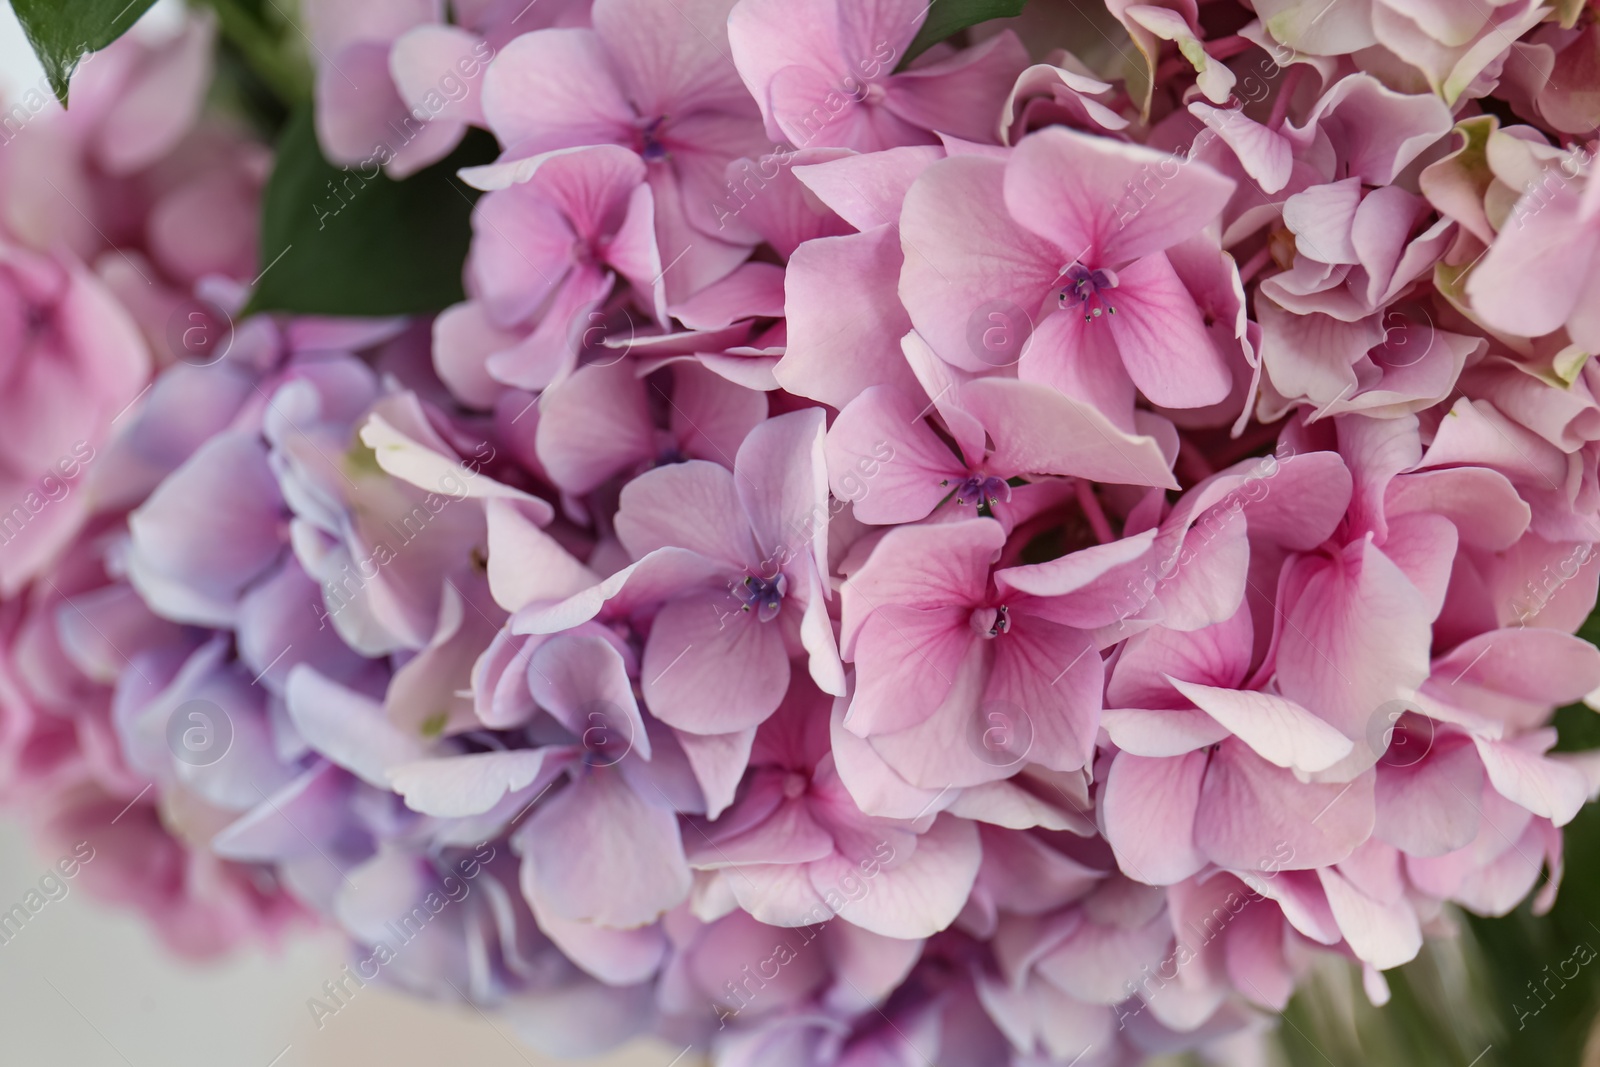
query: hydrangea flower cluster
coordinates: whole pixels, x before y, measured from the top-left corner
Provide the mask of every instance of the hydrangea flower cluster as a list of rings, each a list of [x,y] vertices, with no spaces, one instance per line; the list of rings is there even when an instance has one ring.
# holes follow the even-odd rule
[[[163,41],[124,37],[81,70],[69,113],[34,118],[0,150],[0,787],[50,834],[106,842],[89,875],[146,910],[175,947],[202,955],[315,914],[349,933],[353,983],[382,979],[497,1011],[531,1044],[574,1055],[654,1032],[724,1066],[1132,1064],[1159,1052],[1255,1042],[1320,955],[1353,960],[1372,999],[1458,907],[1491,916],[1558,892],[1562,827],[1600,787],[1600,761],[1552,751],[1551,711],[1600,689],[1600,651],[1574,634],[1596,604],[1600,531],[1600,182],[1595,179],[1597,13],[1587,5],[1280,1],[1034,6],[922,50],[924,0],[307,1],[319,136],[328,160],[403,177],[446,157],[472,126],[497,139],[499,159],[461,173],[478,190],[463,302],[426,320],[243,313],[258,275],[255,214],[271,153],[202,109],[214,26],[199,15]]]

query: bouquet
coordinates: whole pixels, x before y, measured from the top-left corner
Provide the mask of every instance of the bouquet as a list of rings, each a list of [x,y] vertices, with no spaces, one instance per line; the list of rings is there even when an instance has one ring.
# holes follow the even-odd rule
[[[1551,907],[1563,877],[1562,829],[1600,788],[1600,757],[1555,749],[1554,711],[1600,690],[1600,651],[1576,633],[1596,604],[1600,509],[1600,178],[1595,177],[1600,16],[1584,2],[1116,0],[305,0],[295,20],[273,5],[13,2],[45,73],[2,118],[0,207],[0,793],[96,892],[140,909],[177,952],[204,957],[318,921],[345,931],[350,965],[305,1005],[319,1029],[369,982],[476,1005],[541,1050],[582,1057],[645,1033],[717,1067],[1116,1066],[1179,1051],[1250,1063],[1311,972],[1343,959],[1380,1006],[1392,971],[1475,916]]]

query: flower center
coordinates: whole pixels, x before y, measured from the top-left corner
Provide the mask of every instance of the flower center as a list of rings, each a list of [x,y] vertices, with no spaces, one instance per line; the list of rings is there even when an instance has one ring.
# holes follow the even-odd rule
[[[588,238],[581,237],[573,244],[573,259],[579,266],[598,267],[604,271],[610,242],[610,238],[596,235]]]
[[[660,162],[669,158],[670,153],[661,139],[661,129],[666,120],[666,116],[660,116],[643,123],[637,137],[637,152],[648,163]]]
[[[735,596],[742,601],[741,612],[748,613],[754,610],[759,621],[768,622],[777,617],[781,609],[788,585],[786,576],[779,572],[773,579],[750,574],[732,588]]]
[[[981,507],[985,505],[992,506],[1001,502],[1009,502],[1011,495],[1011,487],[1006,481],[992,475],[974,474],[957,484],[952,498],[957,505]],[[944,480],[940,485],[949,485],[949,480]]]
[[[996,607],[982,607],[973,609],[968,621],[975,632],[986,639],[991,639],[1001,634],[1008,633],[1011,626],[1008,606],[1003,605]]]
[[[876,105],[881,104],[885,97],[885,92],[881,85],[870,81],[846,78],[842,86],[843,90],[848,99],[857,104],[869,104]]]
[[[1117,309],[1110,304],[1107,294],[1119,284],[1115,272],[1101,268],[1091,270],[1078,261],[1063,269],[1059,280],[1058,305],[1062,310],[1074,307],[1080,309],[1086,322],[1099,317],[1102,313],[1115,314]]]

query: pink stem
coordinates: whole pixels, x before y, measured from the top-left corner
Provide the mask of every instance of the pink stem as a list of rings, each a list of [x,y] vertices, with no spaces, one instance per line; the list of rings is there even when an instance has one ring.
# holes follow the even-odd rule
[[[1240,268],[1240,275],[1241,285],[1247,284],[1262,267],[1269,261],[1271,249],[1269,241]]]
[[[1117,539],[1104,512],[1093,492],[1092,484],[1085,480],[1079,479],[1075,487],[1077,499],[1083,512],[1099,542],[1104,544]]]
[[[1298,82],[1307,70],[1303,64],[1294,64],[1287,72],[1278,96],[1275,100],[1267,126],[1276,132],[1285,120],[1287,111]]]
[[[1220,61],[1228,59],[1241,53],[1254,46],[1253,42],[1237,35],[1233,35],[1206,42],[1206,50],[1212,59]]]

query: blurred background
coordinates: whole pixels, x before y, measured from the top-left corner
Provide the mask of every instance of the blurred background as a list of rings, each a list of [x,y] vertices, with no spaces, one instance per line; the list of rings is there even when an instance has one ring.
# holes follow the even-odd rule
[[[254,946],[221,963],[194,964],[171,957],[138,917],[91,900],[68,881],[66,896],[50,902],[19,934],[0,945],[0,1064],[9,1067],[326,1067],[355,1063],[402,1067],[458,1063],[489,1067],[556,1063],[518,1042],[506,1027],[469,1007],[433,1004],[370,984],[319,1026],[307,1004],[348,962],[339,934],[302,930],[276,951]],[[1294,1067],[1600,1067],[1600,1039],[1594,1026],[1600,1002],[1600,807],[1591,804],[1566,829],[1566,871],[1557,904],[1548,915],[1535,917],[1527,903],[1507,917],[1458,916],[1460,938],[1429,944],[1416,962],[1386,973],[1393,997],[1383,1010],[1370,1006],[1358,971],[1329,960],[1297,996],[1265,1046],[1231,1048],[1211,1062],[1233,1065],[1252,1061]],[[62,857],[39,854],[16,825],[0,820],[0,911],[20,901]],[[8,4],[0,4],[0,101],[8,106],[43,77]],[[591,1063],[603,1067],[699,1067],[695,1052],[640,1040]],[[1600,716],[1576,705],[1558,714],[1562,750],[1600,748]],[[158,20],[177,7],[164,1],[148,16]],[[1155,1061],[1173,1066],[1204,1061],[1189,1057]],[[1593,618],[1583,636],[1600,637]]]
[[[327,1067],[372,1064],[396,1067],[465,1063],[478,1067],[541,1067],[554,1062],[517,1043],[509,1031],[467,1008],[435,1005],[370,984],[358,991],[336,1015],[315,1022],[307,1004],[347,963],[339,935],[302,931],[275,953],[255,946],[221,963],[195,964],[172,957],[134,913],[106,908],[69,881],[67,895],[46,905],[16,936],[0,946],[0,1062],[9,1067]],[[41,855],[14,824],[0,822],[0,902],[16,904],[61,857]],[[640,1042],[591,1063],[608,1067],[666,1067],[678,1050]],[[673,1067],[688,1067],[687,1056]]]

